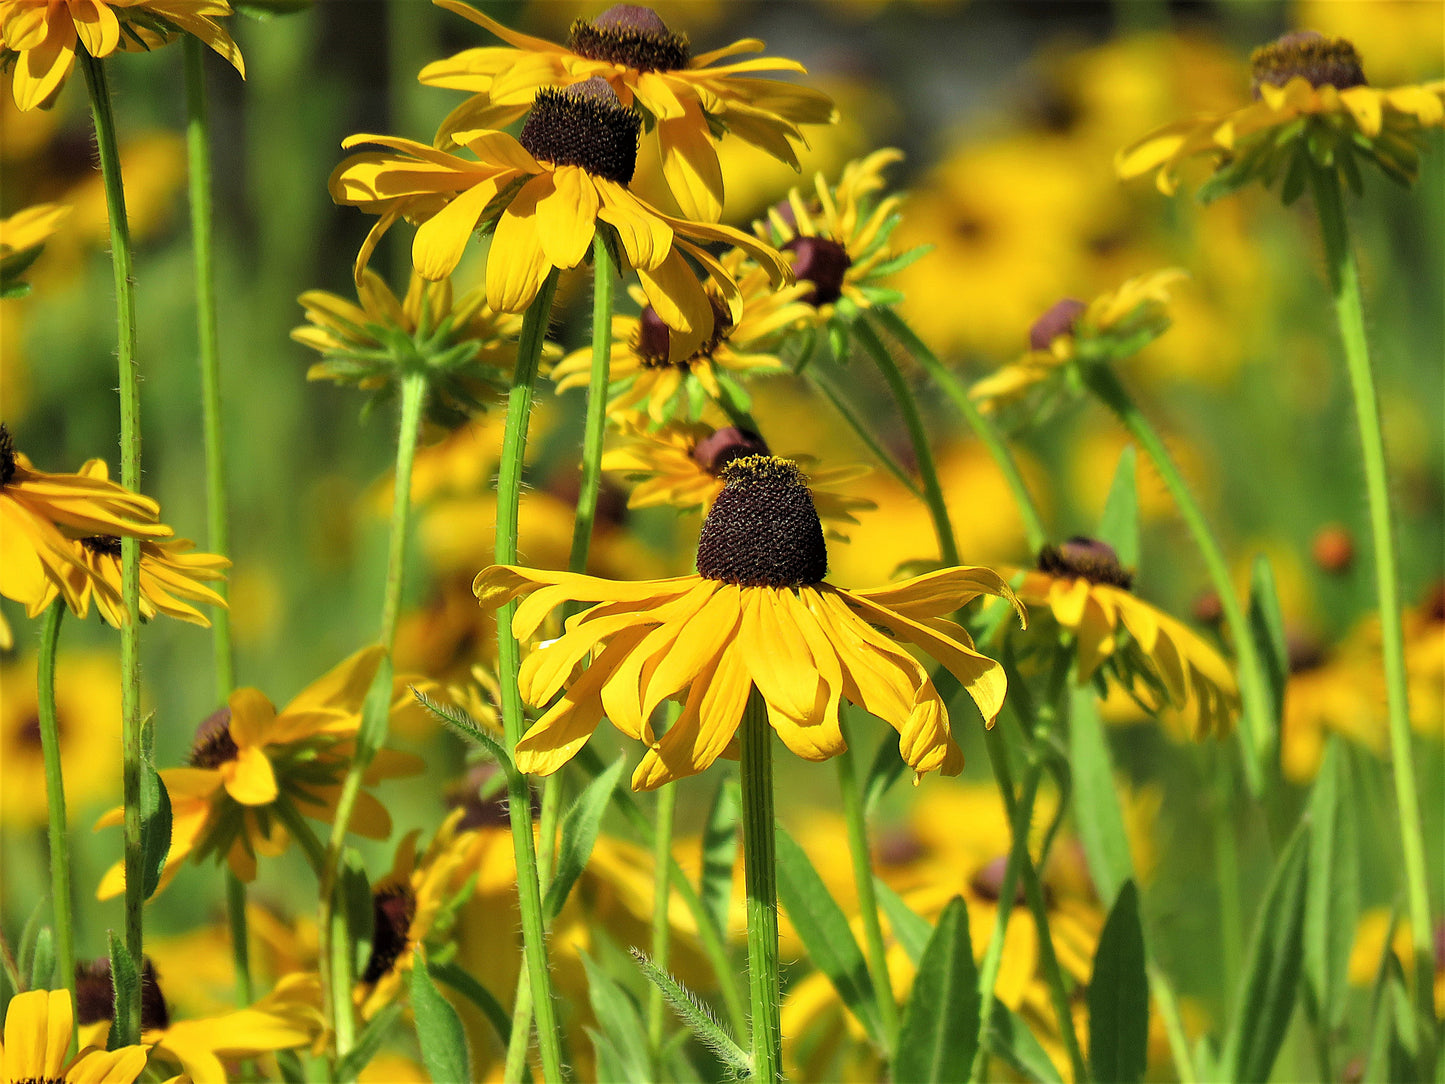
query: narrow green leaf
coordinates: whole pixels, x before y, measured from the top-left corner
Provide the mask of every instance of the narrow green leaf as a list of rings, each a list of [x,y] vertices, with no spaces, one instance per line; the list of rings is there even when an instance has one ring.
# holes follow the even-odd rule
[[[423,691],[413,688],[412,692],[418,702],[463,739],[479,746],[502,768],[508,777],[516,774],[515,766],[509,754],[500,742],[476,723],[465,710],[455,706],[434,701]]]
[[[379,664],[362,706],[362,717],[356,740],[356,758],[367,765],[386,741],[393,695],[393,664],[390,654],[384,654]]]
[[[53,929],[49,926],[43,926],[38,931],[30,964],[30,975],[28,989],[50,989],[55,979],[56,959]]]
[[[813,963],[837,990],[843,1002],[863,1026],[872,1041],[883,1047],[883,1030],[872,985],[861,950],[840,907],[830,894],[804,851],[780,825],[777,830],[776,854],[778,899],[786,910]]]
[[[170,848],[172,828],[172,807],[167,790],[159,774],[148,757],[142,757],[139,799],[142,857],[141,874],[143,898],[149,899],[157,890]]]
[[[1308,888],[1304,925],[1304,970],[1306,989],[1322,1024],[1329,1030],[1343,1024],[1348,966],[1360,911],[1360,853],[1359,824],[1347,751],[1341,738],[1332,735],[1310,799],[1311,827]]]
[[[749,1054],[741,1049],[709,1009],[697,996],[660,968],[642,951],[634,947],[629,951],[644,974],[662,993],[664,998],[697,1039],[717,1056],[727,1068],[740,1077],[749,1074],[751,1062]]]
[[[464,1031],[455,1010],[432,982],[421,950],[417,947],[414,951],[411,979],[411,1003],[415,1019],[416,1032],[424,1063],[431,1078],[436,1081],[467,1081],[471,1079]]]
[[[602,1034],[610,1049],[606,1052],[616,1062],[614,1070],[605,1075],[601,1074],[602,1051],[599,1051],[599,1078],[619,1082],[626,1081],[638,1084],[649,1084],[651,1077],[647,1034],[636,1006],[630,994],[598,966],[585,951],[580,951],[588,981],[588,997]]]
[[[1111,905],[1122,884],[1133,876],[1132,859],[1113,776],[1108,748],[1092,688],[1087,686],[1072,690],[1070,706],[1069,755],[1075,791],[1075,820],[1088,867],[1102,901]]]
[[[934,931],[933,925],[913,911],[897,893],[876,875],[874,881],[875,894],[884,915],[887,919],[894,939],[904,950],[913,964],[918,965],[928,942]]]
[[[141,1022],[138,1014],[140,982],[140,976],[126,947],[122,936],[112,929],[108,934],[109,954],[114,993],[114,1024],[109,1033],[107,1047],[112,1050],[138,1042],[141,1032]]]
[[[559,914],[572,888],[588,861],[600,829],[600,823],[625,766],[625,758],[619,757],[613,764],[587,785],[564,817],[555,873],[546,893],[543,910],[550,921]]]
[[[373,1059],[402,1013],[402,1004],[394,1002],[388,1005],[367,1022],[356,1039],[356,1043],[336,1064],[336,1076],[337,1080],[353,1080]],[[307,1079],[303,1074],[300,1079]]]
[[[511,1018],[509,1013],[489,990],[470,974],[454,963],[443,964],[432,961],[428,966],[433,979],[444,983],[463,996],[481,1011],[493,1027],[503,1047],[509,1043],[511,1031]]]
[[[592,1044],[594,1056],[596,1079],[600,1081],[618,1082],[638,1080],[631,1072],[626,1059],[610,1040],[605,1032],[591,1027],[585,1027],[584,1030]]]
[[[1294,1010],[1303,963],[1303,927],[1310,844],[1308,822],[1301,822],[1276,864],[1247,950],[1240,992],[1234,1001],[1234,1012],[1220,1058],[1220,1077],[1243,1084],[1262,1084],[1269,1076]]]
[[[863,798],[865,818],[875,813],[880,801],[902,775],[906,766],[899,752],[898,734],[890,729],[881,741],[864,781]]]
[[[967,911],[963,897],[955,896],[945,907],[925,949],[902,1018],[892,1074],[894,1080],[923,1082],[966,1081],[977,1047],[980,1006],[977,969],[973,957]]]
[[[699,879],[699,897],[718,930],[727,930],[732,897],[732,887],[738,844],[738,827],[740,814],[738,781],[735,776],[723,775],[719,783],[708,811],[701,841],[701,869]]]
[[[1142,1080],[1147,1061],[1149,998],[1144,939],[1140,916],[1138,891],[1132,879],[1122,884],[1101,933],[1087,994],[1090,1018],[1089,1066],[1094,1080],[1125,1082]]]
[[[1272,567],[1266,557],[1258,555],[1252,568],[1248,623],[1258,649],[1272,697],[1272,717],[1277,729],[1282,717],[1284,687],[1288,672],[1288,660],[1283,618]]]
[[[363,971],[370,956],[374,935],[375,907],[371,886],[360,854],[353,848],[347,847],[343,852],[339,870],[336,890],[346,931],[346,944],[353,946],[350,972],[354,975]]]
[[[1122,566],[1129,569],[1137,569],[1140,552],[1140,523],[1137,487],[1136,450],[1132,444],[1126,446],[1120,456],[1097,533],[1098,539],[1113,547]]]
[[[990,1054],[999,1058],[1027,1080],[1045,1084],[1062,1084],[1062,1079],[1056,1066],[1022,1019],[995,998],[989,1020],[990,1026],[984,1042]]]

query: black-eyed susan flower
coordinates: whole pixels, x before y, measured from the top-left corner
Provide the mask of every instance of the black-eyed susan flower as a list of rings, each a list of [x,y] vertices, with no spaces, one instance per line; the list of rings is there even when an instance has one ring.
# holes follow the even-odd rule
[[[58,229],[60,225],[72,212],[72,208],[64,204],[46,203],[29,207],[0,221],[0,298],[19,297],[29,289],[22,277],[43,249],[45,243]]]
[[[669,506],[685,511],[699,510],[705,515],[724,488],[723,469],[734,460],[747,455],[772,455],[767,443],[757,434],[732,426],[716,429],[709,424],[672,422],[651,430],[626,419],[619,424],[621,439],[603,455],[602,469],[625,474],[635,484],[627,500],[630,508]],[[855,513],[877,508],[873,500],[849,494],[843,487],[869,472],[863,466],[814,470],[810,456],[790,456],[805,472],[816,510],[828,537],[846,541],[846,525],[859,523]]]
[[[13,97],[21,111],[48,107],[73,69],[78,45],[93,57],[103,58],[117,51],[149,50],[185,33],[195,36],[228,61],[244,76],[244,65],[239,48],[216,19],[233,13],[226,0],[0,0],[0,40],[8,63],[13,63]]]
[[[473,48],[425,67],[420,74],[421,83],[472,92],[473,96],[446,119],[437,138],[461,143],[460,130],[502,127],[520,117],[545,88],[570,85],[593,78],[605,79],[623,104],[642,110],[649,138],[655,141],[664,176],[685,217],[717,222],[721,214],[724,182],[715,145],[726,131],[799,169],[796,148],[805,141],[799,125],[829,123],[836,117],[833,104],[826,94],[786,82],[755,77],[760,72],[805,72],[798,62],[777,58],[732,59],[762,50],[764,43],[750,38],[694,57],[688,35],[672,32],[654,10],[641,5],[616,4],[592,19],[576,19],[563,46],[508,29],[468,5],[449,0],[435,1],[506,41],[508,47]]]
[[[111,589],[89,578],[86,564],[73,543],[76,537],[124,535],[157,542],[173,535],[171,528],[159,522],[159,505],[154,501],[107,480],[103,462],[91,460],[76,474],[53,473],[36,470],[26,456],[15,449],[9,429],[0,422],[0,594],[33,608],[57,589],[73,612],[81,612],[81,586],[88,583],[93,592],[105,593]],[[118,589],[110,601],[120,605]]]
[[[4,1022],[4,1041],[0,1045],[0,1079],[17,1084],[132,1084],[147,1067],[147,1046],[129,1044],[110,1051],[87,1047],[71,1060],[66,1057],[76,1036],[74,1007],[69,992],[64,990],[34,990],[16,994],[9,1003]]]
[[[1132,594],[1132,574],[1122,567],[1113,548],[1097,540],[1075,537],[1060,545],[1042,549],[1036,569],[1025,572],[1017,588],[1017,597],[1050,619],[1034,629],[1054,627],[1070,636],[1080,684],[1103,672],[1116,679],[1120,687],[1154,710],[1168,706],[1191,717],[1195,737],[1228,732],[1240,708],[1236,679],[1228,663],[1205,640],[1182,623]]]
[[[673,357],[685,358],[713,333],[713,307],[693,265],[714,281],[735,319],[741,293],[734,279],[701,244],[716,241],[741,247],[769,270],[776,286],[790,274],[780,254],[731,227],[672,217],[648,205],[627,190],[636,166],[639,114],[621,105],[611,87],[599,77],[561,90],[540,91],[519,137],[487,129],[457,131],[453,138],[475,156],[471,160],[406,139],[364,135],[345,140],[347,148],[370,142],[388,149],[350,156],[333,173],[330,186],[334,200],[383,214],[358,257],[358,276],[379,235],[403,212],[420,223],[412,248],[413,264],[423,277],[438,281],[455,270],[468,241],[479,228],[492,233],[486,266],[486,294],[493,309],[519,313],[527,308],[552,270],[577,267],[589,252],[597,228],[606,228],[628,266],[636,272],[648,301],[674,332]]]
[[[1254,102],[1224,113],[1208,113],[1163,126],[1117,154],[1116,169],[1125,179],[1156,171],[1156,186],[1167,196],[1177,190],[1180,170],[1190,159],[1203,158],[1214,166],[1214,173],[1198,192],[1200,200],[1216,199],[1257,179],[1269,187],[1282,177],[1282,195],[1287,204],[1303,192],[1312,169],[1336,172],[1356,192],[1361,186],[1359,159],[1374,163],[1394,180],[1409,185],[1417,176],[1419,148],[1424,130],[1445,125],[1445,79],[1381,90],[1368,85],[1360,58],[1350,41],[1309,31],[1292,32],[1255,51],[1251,59]]]
[[[1077,367],[1110,363],[1132,356],[1168,329],[1170,320],[1167,307],[1172,287],[1187,277],[1184,271],[1172,267],[1138,276],[1087,303],[1069,298],[1057,302],[1032,325],[1029,334],[1029,350],[1016,361],[972,385],[970,394],[986,412],[1020,407],[1035,415],[1046,411],[1056,397],[1083,388]]]
[[[680,416],[698,419],[710,402],[725,404],[735,412],[749,411],[752,400],[739,382],[739,378],[787,371],[777,352],[782,333],[809,320],[812,310],[804,299],[812,290],[802,281],[776,290],[765,269],[745,262],[745,254],[733,249],[720,262],[740,288],[740,317],[712,282],[705,285],[713,312],[713,331],[690,355],[674,359],[673,332],[638,290],[633,296],[642,308],[639,316],[622,315],[613,317],[609,378],[609,411],[615,415],[642,409],[655,423]],[[588,346],[567,356],[550,372],[559,392],[588,385],[592,352]]]
[[[519,689],[527,703],[540,706],[563,694],[517,745],[517,766],[528,773],[549,774],[571,758],[590,736],[604,713],[619,730],[649,747],[633,777],[633,787],[646,790],[705,769],[731,748],[752,688],[766,701],[769,722],[787,747],[805,760],[823,760],[844,750],[837,710],[846,698],[899,730],[901,757],[917,772],[960,772],[964,759],[949,730],[948,711],[924,668],[901,644],[916,645],[952,671],[991,726],[1002,704],[1007,681],[999,664],[977,652],[964,629],[943,617],[982,594],[1015,597],[998,573],[984,568],[950,568],[885,587],[851,592],[823,583],[828,561],[822,529],[803,475],[793,462],[754,454],[737,459],[723,470],[725,489],[715,500],[703,526],[694,575],[654,581],[622,582],[508,566],[492,566],[479,574],[473,586],[481,603],[490,608],[524,596],[512,623],[517,638],[527,640],[550,611],[568,600],[594,604],[567,622],[562,636],[531,654],[521,668]],[[654,708],[673,695],[686,700],[681,715],[659,741],[647,722]],[[590,654],[593,660],[579,675],[575,668]]]
[[[360,650],[313,683],[278,713],[262,692],[250,687],[234,690],[226,706],[211,715],[199,726],[186,767],[160,771],[172,804],[172,841],[160,882],[164,887],[187,859],[224,858],[239,878],[249,882],[256,876],[256,852],[274,856],[285,850],[291,835],[304,829],[303,816],[325,821],[334,813],[342,782],[353,755],[365,697],[384,653],[379,646]],[[349,827],[366,838],[385,839],[392,824],[386,807],[369,792],[361,791]],[[363,779],[367,785],[420,771],[418,758],[385,748],[377,753]],[[409,677],[397,676],[394,685],[391,713],[422,713],[408,687]],[[124,886],[122,865],[116,865],[102,879],[100,899],[118,894]],[[121,810],[113,810],[98,821],[97,828],[121,823]]]

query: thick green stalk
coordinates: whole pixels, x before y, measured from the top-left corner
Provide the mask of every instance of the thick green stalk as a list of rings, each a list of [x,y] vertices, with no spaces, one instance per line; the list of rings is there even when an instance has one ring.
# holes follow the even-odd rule
[[[943,565],[957,566],[959,559],[946,504],[926,431],[915,399],[904,376],[884,344],[866,321],[860,321],[854,325],[854,335],[869,353],[888,384],[907,428],[922,483],[923,497],[933,523]]]
[[[66,607],[62,599],[57,598],[50,605],[43,620],[37,667],[38,719],[46,783],[51,889],[57,960],[63,984],[75,1002],[75,951],[69,841],[58,718],[55,695],[56,659],[60,628]]]
[[[112,263],[117,305],[117,346],[120,416],[121,484],[133,492],[141,491],[139,369],[136,357],[136,328],[133,257],[127,218],[115,122],[103,64],[80,48],[78,54],[90,98],[109,221]],[[142,754],[142,731],[140,711],[139,596],[139,539],[124,536],[121,541],[122,602],[128,619],[121,629],[122,771],[124,858],[124,928],[126,949],[138,974],[143,954],[143,848],[141,836],[140,797]],[[136,1024],[114,1038],[122,1045],[139,1041],[140,987],[136,984],[131,1012],[119,1014],[121,1020]]]
[[[742,834],[744,861],[751,1016],[751,1046],[753,1078],[768,1084],[781,1078],[781,1036],[778,961],[779,948],[776,885],[775,836],[771,734],[765,701],[755,688],[750,691],[739,730]]]
[[[669,969],[671,924],[670,919],[670,868],[677,790],[676,783],[668,783],[658,789],[656,797],[654,848],[654,895],[651,932],[651,957],[654,964],[665,973]],[[663,1079],[662,1051],[666,1008],[661,989],[655,984],[649,984],[647,1019],[649,1049],[655,1079]]]
[[[943,364],[905,322],[890,309],[875,310],[875,315],[883,328],[919,362],[959,410],[977,437],[981,440],[1003,475],[1023,521],[1030,552],[1036,554],[1048,542],[1048,534],[1037,506],[1004,440],[990,419],[982,414],[957,376]]]
[[[1365,328],[1359,272],[1349,237],[1337,173],[1332,169],[1313,169],[1312,176],[1330,284],[1356,408],[1366,482],[1386,684],[1388,726],[1412,939],[1415,952],[1415,991],[1421,1022],[1433,1021],[1434,948],[1420,810],[1410,730],[1398,568],[1380,412]],[[1433,1071],[1433,1045],[1428,1034],[1422,1049],[1422,1065]]]
[[[890,978],[874,883],[862,790],[859,782],[847,719],[840,714],[839,723],[844,742],[844,751],[835,758],[854,877],[863,929],[868,970],[876,994],[887,1047],[883,1052],[885,1059],[891,1059],[898,1035],[899,1015]]]
[[[543,1074],[548,1083],[562,1079],[560,1042],[547,958],[546,936],[531,815],[531,797],[527,781],[519,772],[508,781],[508,805],[515,852],[526,969],[533,996],[535,1021]],[[506,426],[499,472],[494,559],[497,564],[513,564],[516,558],[522,468],[534,387],[558,275],[555,269],[550,272],[524,317],[513,380],[508,395]],[[511,602],[498,609],[498,655],[504,731],[508,750],[515,749],[524,729],[523,710],[517,683],[520,664],[519,647],[510,627],[517,604]]]
[[[1108,364],[1086,365],[1083,373],[1090,389],[1117,417],[1150,457],[1163,480],[1202,557],[1214,589],[1219,598],[1237,658],[1243,707],[1240,732],[1246,778],[1252,795],[1257,797],[1264,792],[1267,765],[1273,763],[1275,743],[1271,696],[1256,641],[1234,589],[1226,559],[1204,515],[1159,434],[1137,406]]]
[[[613,289],[614,269],[601,230],[595,235],[593,251],[594,293],[592,333],[592,353],[585,421],[581,475],[574,520],[574,529],[568,565],[569,571],[583,573],[586,569],[601,479],[601,462],[605,430],[612,335]]]

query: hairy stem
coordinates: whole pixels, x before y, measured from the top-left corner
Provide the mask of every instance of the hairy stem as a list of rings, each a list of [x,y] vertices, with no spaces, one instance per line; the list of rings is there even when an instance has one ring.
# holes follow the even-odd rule
[[[57,597],[46,611],[42,626],[37,666],[37,687],[38,719],[46,786],[51,890],[57,961],[63,986],[70,994],[74,1004],[76,963],[71,884],[71,867],[59,726],[55,695],[56,661],[60,629],[66,606],[63,600]]]
[[[782,1063],[778,959],[779,945],[778,936],[771,730],[763,697],[754,688],[749,695],[739,731],[740,751],[741,807],[748,941],[752,1067],[754,1079],[770,1084],[780,1078]]]

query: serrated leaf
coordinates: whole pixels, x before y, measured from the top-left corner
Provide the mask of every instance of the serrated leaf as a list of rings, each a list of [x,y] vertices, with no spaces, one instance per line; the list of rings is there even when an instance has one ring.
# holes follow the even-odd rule
[[[373,1059],[402,1013],[402,1006],[398,1001],[386,1006],[364,1025],[353,1047],[336,1062],[336,1080],[353,1080]]]
[[[1139,910],[1138,891],[1132,879],[1124,881],[1109,913],[1099,939],[1087,995],[1089,1010],[1089,1053],[1091,1074],[1095,1080],[1122,1082],[1142,1080],[1147,1063],[1149,998],[1144,939]]]
[[[421,949],[413,949],[413,965],[411,971],[411,1005],[414,1015],[416,1032],[424,1063],[431,1078],[436,1081],[467,1081],[471,1079],[464,1031],[456,1011],[437,989],[430,976]]]
[[[894,939],[905,952],[913,964],[917,965],[934,930],[934,925],[913,911],[895,891],[879,878],[874,876],[875,895],[882,911],[888,921]]]
[[[1264,556],[1259,554],[1252,565],[1248,624],[1256,645],[1272,697],[1270,721],[1277,729],[1281,723],[1284,688],[1288,672],[1288,659],[1282,612],[1280,608],[1274,575],[1269,560]]]
[[[1022,1019],[995,998],[992,1005],[989,1029],[985,1037],[985,1046],[992,1055],[1001,1059],[1027,1080],[1045,1084],[1062,1084],[1062,1079],[1056,1066]]]
[[[1070,703],[1069,756],[1075,791],[1075,822],[1088,867],[1102,901],[1110,905],[1122,885],[1133,876],[1132,859],[1112,771],[1109,753],[1093,690],[1087,687],[1073,689]]]
[[[776,837],[777,890],[779,901],[786,910],[814,965],[832,983],[845,1005],[859,1021],[875,1044],[884,1046],[884,1034],[875,994],[862,953],[841,909],[829,893],[805,852],[782,827],[778,827]]]
[[[617,1062],[616,1072],[599,1078],[619,1082],[625,1081],[648,1084],[651,1078],[648,1038],[639,1013],[631,995],[600,968],[585,951],[579,951],[588,980],[588,997],[595,1016]]]
[[[157,890],[170,848],[172,829],[172,808],[167,789],[159,774],[148,757],[142,757],[139,797],[141,852],[141,881],[143,899],[149,899]]]
[[[596,841],[602,819],[625,765],[625,758],[621,757],[587,785],[564,817],[555,873],[546,893],[544,911],[548,919],[554,919],[560,912],[573,886],[585,867]]]
[[[973,957],[967,911],[963,897],[955,896],[945,907],[924,952],[903,1014],[892,1072],[893,1080],[926,1082],[967,1081],[977,1047],[980,1006],[977,969]]]
[[[140,1008],[140,976],[120,934],[111,929],[108,934],[109,955],[114,994],[114,1025],[108,1034],[107,1048],[113,1050],[139,1042],[141,1031]]]
[[[899,735],[890,728],[881,741],[870,766],[863,785],[863,805],[865,817],[873,815],[882,799],[902,775],[906,767],[899,751]]]
[[[1122,566],[1129,569],[1137,569],[1140,551],[1140,522],[1137,486],[1136,451],[1132,444],[1126,446],[1120,456],[1106,503],[1097,531],[1097,537],[1114,549]]]
[[[1309,865],[1310,834],[1308,822],[1300,823],[1274,868],[1246,955],[1242,982],[1220,1059],[1220,1077],[1243,1084],[1261,1084],[1268,1079],[1293,1013],[1303,964],[1304,909]]]
[[[1311,826],[1308,893],[1305,906],[1304,935],[1304,971],[1307,991],[1322,1024],[1330,1030],[1343,1023],[1348,967],[1360,911],[1360,845],[1357,812],[1347,751],[1339,736],[1331,736],[1310,799]]]
[[[701,838],[701,868],[699,878],[699,898],[719,931],[727,931],[731,904],[733,879],[738,845],[738,828],[740,813],[738,786],[735,776],[723,776],[713,796]]]

